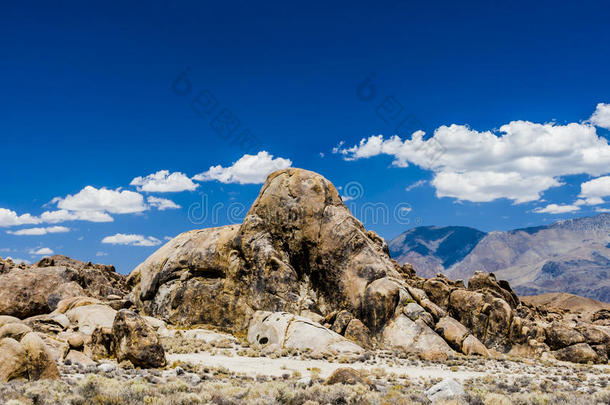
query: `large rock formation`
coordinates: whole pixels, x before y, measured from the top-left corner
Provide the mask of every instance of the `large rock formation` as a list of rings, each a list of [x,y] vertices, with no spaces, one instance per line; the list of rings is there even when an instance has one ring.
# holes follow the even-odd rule
[[[366,231],[361,223],[351,215],[334,186],[320,175],[305,170],[287,169],[270,175],[241,226],[228,226],[184,233],[166,244],[131,273],[129,280],[134,286],[133,299],[147,312],[180,324],[209,323],[235,330],[244,330],[255,310],[284,311],[299,314],[305,310],[324,314],[345,309],[363,319],[367,326],[376,329],[392,316],[397,301],[371,308],[378,302],[366,302],[365,297],[387,294],[389,279],[401,279],[397,265],[389,257],[385,243],[377,235]],[[387,277],[385,282],[372,282]]]
[[[50,313],[55,309],[60,301],[67,298],[86,295],[98,298],[105,298],[109,295],[125,295],[127,292],[125,278],[115,272],[114,267],[81,262],[62,256],[54,256],[49,258],[45,258],[33,266],[21,265],[17,267],[9,261],[3,262],[2,266],[3,270],[0,274],[0,315],[8,315],[17,317],[21,319],[37,315]]]
[[[608,330],[585,323],[564,324],[577,329],[583,339],[555,341],[550,330],[555,327],[553,321],[565,322],[561,314],[552,314],[534,306],[522,304],[507,282],[496,279],[493,274],[476,273],[466,287],[462,281],[452,281],[442,275],[429,279],[418,278],[410,265],[400,265],[390,258],[387,245],[379,236],[365,228],[347,209],[334,186],[319,174],[299,169],[286,169],[270,174],[242,224],[187,232],[170,241],[134,270],[127,280],[132,288],[131,299],[143,312],[179,325],[210,324],[233,331],[245,331],[250,324],[250,334],[257,343],[264,329],[267,345],[272,336],[285,342],[293,320],[308,324],[299,315],[320,323],[316,328],[328,328],[320,334],[331,336],[335,332],[356,337],[363,345],[399,349],[433,358],[445,358],[459,353],[489,356],[488,349],[539,356],[543,352],[556,353],[557,357],[574,361],[584,353],[587,361],[607,361],[610,337]],[[273,325],[265,324],[269,313],[287,312]]]

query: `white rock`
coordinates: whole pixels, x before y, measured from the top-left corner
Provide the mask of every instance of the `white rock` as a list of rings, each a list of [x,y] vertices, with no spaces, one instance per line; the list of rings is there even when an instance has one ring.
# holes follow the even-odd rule
[[[106,373],[114,371],[117,367],[115,364],[111,363],[103,363],[98,365],[98,369]]]
[[[424,393],[429,400],[433,402],[446,399],[453,399],[465,396],[465,392],[461,384],[454,380],[449,378],[447,378],[425,391]]]
[[[257,311],[251,320],[248,331],[248,340],[250,344],[262,347],[264,354],[272,349],[275,351],[283,349],[297,349],[303,351],[309,350],[313,353],[326,354],[363,354],[364,349],[329,329],[307,318],[283,312],[274,313],[262,311]]]

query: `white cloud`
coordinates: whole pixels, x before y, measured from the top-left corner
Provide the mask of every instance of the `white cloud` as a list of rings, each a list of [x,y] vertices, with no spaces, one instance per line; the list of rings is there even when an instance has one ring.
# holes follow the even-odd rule
[[[54,226],[52,227],[43,227],[31,228],[23,229],[15,231],[7,231],[8,234],[22,236],[26,235],[31,236],[37,236],[49,234],[62,233],[70,232],[70,228],[65,227],[61,226]]]
[[[87,186],[78,193],[74,195],[69,195],[64,198],[57,198],[53,200],[60,209],[69,211],[90,213],[95,212],[105,212],[113,214],[118,214],[137,213],[149,209],[145,203],[142,195],[136,192],[125,190],[112,190],[104,188],[97,189],[91,186]]]
[[[589,198],[583,199],[579,199],[575,201],[574,205],[580,206],[585,205],[589,205],[589,206],[602,204],[605,202],[602,198],[596,197],[591,197]]]
[[[610,208],[605,208],[597,207],[596,210],[596,212],[603,213],[610,213]]]
[[[604,176],[586,182],[581,184],[581,190],[580,197],[591,199],[596,198],[600,200],[604,197],[610,196],[610,176]]]
[[[150,236],[146,236],[134,234],[125,234],[117,233],[117,234],[103,238],[102,243],[108,244],[119,245],[142,246],[156,246],[161,244],[161,241],[158,239]]]
[[[536,213],[561,214],[574,212],[580,210],[579,206],[573,205],[566,205],[550,204],[543,208],[538,208],[533,211]]]
[[[30,250],[29,253],[33,255],[51,255],[55,252],[53,250],[47,247],[43,248],[41,248],[37,250]]]
[[[406,187],[405,190],[408,192],[412,191],[412,190],[423,186],[428,182],[425,180],[419,180],[415,182]]]
[[[14,258],[9,256],[10,257],[6,257],[6,260],[10,260],[14,262],[15,264],[19,264],[24,263],[30,265],[31,263],[30,261],[23,259],[18,258]]]
[[[149,205],[154,207],[161,211],[169,209],[178,209],[182,207],[169,199],[160,198],[152,196],[149,196],[147,200],[147,201]]]
[[[96,257],[101,257],[109,255],[107,253],[102,251],[98,251],[97,253],[96,251]]]
[[[293,164],[291,160],[278,157],[274,159],[272,155],[265,151],[261,151],[256,155],[245,154],[230,166],[225,168],[219,165],[210,167],[208,171],[199,174],[193,177],[194,180],[201,181],[207,181],[216,180],[225,183],[252,184],[258,184],[263,183],[268,175],[274,171],[290,167]]]
[[[590,120],[593,124],[601,128],[610,129],[610,104],[598,103],[595,111],[591,117]]]
[[[18,215],[15,211],[3,208],[0,208],[0,227],[6,227],[24,225],[38,224],[42,221],[40,219],[29,214]]]
[[[333,151],[342,155],[346,161],[381,155],[388,155],[394,157],[393,166],[407,167],[410,163],[432,171],[436,174],[431,183],[435,188],[439,197],[445,196],[476,202],[484,202],[506,197],[518,203],[538,200],[544,191],[562,184],[560,178],[567,175],[586,174],[597,176],[607,173],[610,167],[610,147],[607,140],[597,134],[594,126],[587,123],[573,123],[558,125],[553,123],[541,124],[525,121],[514,121],[502,126],[497,132],[488,131],[480,132],[463,125],[442,126],[435,130],[434,135],[425,141],[423,131],[416,131],[411,138],[403,140],[396,135],[386,139],[381,135],[364,138],[355,146],[345,149],[342,144]]]
[[[188,176],[180,172],[175,172],[171,173],[167,170],[162,170],[144,177],[136,177],[131,181],[130,185],[137,186],[138,191],[153,192],[172,192],[191,191],[196,189],[199,185],[194,183]]]
[[[114,219],[106,213],[102,211],[80,211],[72,212],[65,210],[57,210],[55,211],[45,211],[41,216],[42,221],[49,223],[56,223],[79,220],[93,222],[113,222]]]

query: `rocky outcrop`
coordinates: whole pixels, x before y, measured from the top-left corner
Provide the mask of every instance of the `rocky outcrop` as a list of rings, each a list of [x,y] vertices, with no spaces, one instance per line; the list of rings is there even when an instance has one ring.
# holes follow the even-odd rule
[[[154,329],[141,317],[133,311],[123,309],[117,312],[112,327],[113,341],[112,345],[115,356],[119,362],[128,360],[135,366],[148,368],[153,367],[161,367],[166,364],[165,353],[158,336]]]
[[[307,310],[324,315],[334,311],[347,310],[371,329],[377,329],[391,316],[396,297],[386,297],[383,304],[367,301],[367,297],[386,293],[387,282],[372,283],[385,277],[401,278],[396,265],[389,257],[386,246],[379,237],[366,231],[360,222],[350,214],[334,186],[320,175],[300,169],[287,169],[271,174],[241,225],[188,232],[179,236],[161,248],[133,271],[128,280],[135,286],[132,299],[149,314],[162,317],[176,324],[210,323],[233,330],[244,330],[256,310],[296,312]]]
[[[477,273],[465,285],[461,280],[453,281],[440,274],[431,279],[418,278],[410,265],[401,266],[390,258],[387,244],[353,217],[330,182],[320,175],[300,169],[286,169],[270,174],[242,224],[187,232],[168,242],[131,273],[127,281],[133,289],[129,297],[142,312],[178,325],[210,324],[235,332],[248,330],[249,340],[269,352],[290,348],[311,348],[311,341],[316,339],[328,346],[337,342],[353,344],[346,337],[365,346],[397,349],[431,358],[441,359],[459,354],[489,356],[488,348],[507,353],[513,349],[525,353],[555,352],[567,348],[580,349],[576,340],[555,342],[551,322],[566,323],[560,313],[551,315],[536,307],[522,304],[507,282],[497,279],[493,274]],[[585,337],[583,341],[603,360],[609,349],[599,338]],[[303,330],[299,333],[293,331],[297,325]]]
[[[79,296],[87,296],[99,298],[104,298],[112,294],[118,294],[123,295],[127,293],[126,283],[123,277],[114,271],[114,267],[81,262],[62,256],[54,256],[49,258],[45,258],[33,266],[12,267],[6,271],[0,272],[0,283],[3,287],[0,291],[0,315],[10,315],[21,319],[43,314],[47,314],[55,310],[60,301],[69,298]],[[4,267],[12,262],[3,262]]]

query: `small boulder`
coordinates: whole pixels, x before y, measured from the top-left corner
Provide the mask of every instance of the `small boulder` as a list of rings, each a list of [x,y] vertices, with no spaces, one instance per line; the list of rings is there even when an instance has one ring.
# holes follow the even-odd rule
[[[463,354],[468,355],[477,355],[482,356],[488,358],[490,355],[487,349],[475,336],[470,334],[463,340],[461,350]]]
[[[353,319],[353,315],[349,311],[343,310],[336,315],[333,325],[330,329],[339,334],[343,334],[350,321]]]
[[[416,303],[410,301],[403,309],[403,313],[413,321],[415,321],[418,319],[422,319],[429,327],[434,327],[434,319],[423,307]]]
[[[585,342],[585,337],[581,333],[574,329],[558,322],[555,322],[546,329],[546,342],[552,350],[556,350],[576,344]]]
[[[27,358],[27,363],[28,375],[30,380],[47,379],[58,379],[60,377],[56,362],[54,361],[53,357],[41,338],[34,332],[30,332],[23,337],[21,344],[25,350]]]
[[[69,363],[82,366],[82,367],[95,366],[96,362],[91,359],[83,353],[79,351],[74,350],[70,350],[66,357],[64,361],[67,365],[69,361]]]
[[[126,360],[132,361],[133,365],[147,368],[154,367],[161,367],[166,364],[165,353],[158,336],[154,329],[141,317],[133,311],[123,309],[117,312],[112,328],[114,352],[119,362]]]
[[[430,401],[434,402],[444,400],[464,398],[466,394],[462,385],[453,379],[448,378],[434,385],[424,392],[424,394]]]
[[[11,338],[0,339],[0,382],[5,382],[21,378],[26,379],[28,375],[27,362],[27,357],[24,347],[17,341]]]
[[[370,335],[370,331],[359,319],[353,318],[349,323],[346,328],[344,333],[344,337],[354,342],[362,347],[367,349],[372,348],[372,343]]]
[[[367,386],[372,389],[376,389],[375,384],[359,371],[349,367],[345,367],[343,368],[339,368],[332,372],[330,376],[325,380],[324,385],[344,384],[348,385],[352,385],[361,384]]]
[[[450,346],[456,350],[461,351],[462,345],[463,342],[470,333],[466,327],[453,318],[449,317],[442,317],[438,322],[434,330],[448,342]]]
[[[399,291],[399,285],[388,278],[381,278],[370,283],[366,289],[362,306],[363,319],[370,329],[375,332],[381,329],[386,322],[393,317],[400,296]]]

